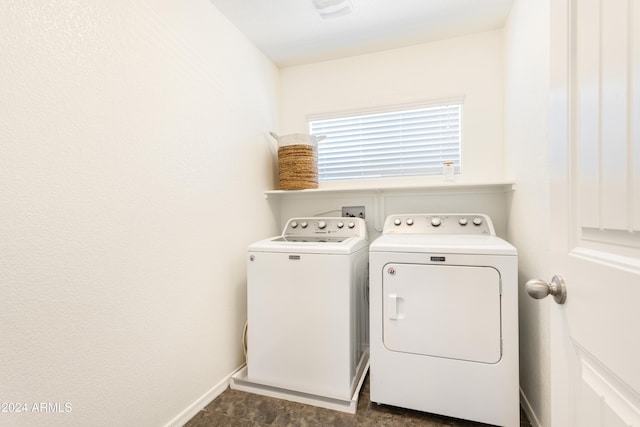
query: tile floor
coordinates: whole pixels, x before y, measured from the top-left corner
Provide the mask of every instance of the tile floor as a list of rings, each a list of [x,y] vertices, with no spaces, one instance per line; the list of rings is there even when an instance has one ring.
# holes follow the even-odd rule
[[[413,426],[438,427],[478,427],[487,425],[432,414],[428,414],[399,408],[371,403],[369,399],[369,382],[367,377],[361,391],[356,414],[349,414],[331,410],[229,389],[225,391],[187,423],[185,427],[210,427],[214,426],[235,427],[282,426],[337,427],[346,426],[395,427]],[[522,409],[520,427],[530,427],[531,425]]]

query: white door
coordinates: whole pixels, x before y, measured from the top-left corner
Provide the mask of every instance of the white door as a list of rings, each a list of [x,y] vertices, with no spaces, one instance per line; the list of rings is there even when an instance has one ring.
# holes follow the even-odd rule
[[[640,426],[640,0],[551,0],[551,102],[550,106],[552,251],[555,271],[566,280],[567,299],[564,305],[551,304],[550,313],[551,340],[552,422],[557,427],[580,426]]]

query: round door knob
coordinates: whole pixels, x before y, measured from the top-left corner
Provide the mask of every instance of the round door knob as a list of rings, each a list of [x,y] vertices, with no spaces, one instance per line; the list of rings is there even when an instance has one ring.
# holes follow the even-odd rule
[[[431,219],[431,225],[435,227],[439,227],[440,226],[442,222],[440,218],[439,217],[435,217]]]
[[[394,225],[399,226],[403,223],[402,222],[399,218],[396,218],[394,221]]]
[[[554,296],[554,300],[559,304],[564,304],[566,300],[567,294],[565,282],[561,276],[554,275],[550,284],[540,279],[533,279],[528,281],[525,285],[527,293],[533,298],[538,299],[542,299],[550,295]]]
[[[326,228],[327,224],[326,222],[321,220],[321,221],[318,222],[318,227],[319,229],[323,229]]]

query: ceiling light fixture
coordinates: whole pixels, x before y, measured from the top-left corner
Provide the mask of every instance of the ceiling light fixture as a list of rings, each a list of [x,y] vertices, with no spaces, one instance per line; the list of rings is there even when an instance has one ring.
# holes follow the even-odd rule
[[[351,14],[353,10],[353,8],[350,0],[312,0],[313,5],[320,16],[324,19],[332,19]]]

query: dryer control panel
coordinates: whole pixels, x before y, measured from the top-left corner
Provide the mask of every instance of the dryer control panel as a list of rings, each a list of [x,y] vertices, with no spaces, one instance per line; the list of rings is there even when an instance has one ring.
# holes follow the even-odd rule
[[[469,234],[490,235],[495,236],[495,231],[491,220],[487,215],[481,214],[395,214],[387,217],[383,229],[383,234],[399,233],[400,234]]]

